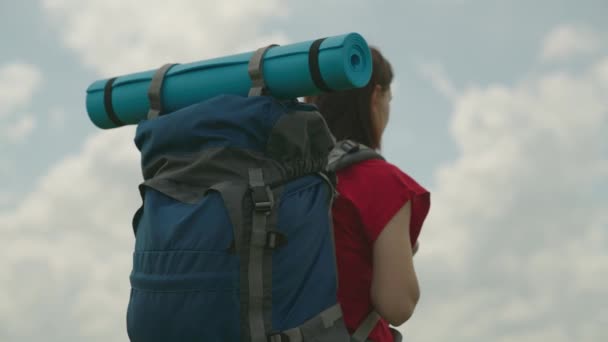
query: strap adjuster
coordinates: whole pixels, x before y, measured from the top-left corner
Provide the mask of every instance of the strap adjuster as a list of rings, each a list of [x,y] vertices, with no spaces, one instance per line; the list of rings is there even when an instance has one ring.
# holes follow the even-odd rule
[[[254,230],[251,237],[252,245],[258,248],[261,248],[273,250],[283,246],[288,242],[287,236],[281,232],[276,230]]]
[[[275,230],[270,230],[266,232],[266,248],[273,249],[275,249],[281,247],[286,244],[287,244],[287,237],[282,232]]]
[[[257,186],[251,187],[252,193],[252,199],[254,203],[254,208],[256,212],[270,212],[274,205],[274,197],[272,192],[269,187],[265,186]]]
[[[346,140],[341,143],[340,148],[346,152],[347,153],[353,153],[359,150],[360,146],[356,143],[349,140]]]

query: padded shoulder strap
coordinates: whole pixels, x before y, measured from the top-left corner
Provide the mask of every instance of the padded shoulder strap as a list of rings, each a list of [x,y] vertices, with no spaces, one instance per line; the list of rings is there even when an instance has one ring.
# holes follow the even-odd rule
[[[362,161],[372,159],[384,159],[378,152],[364,145],[349,140],[345,140],[337,143],[333,150],[330,152],[327,170],[330,172],[335,172]],[[379,314],[375,311],[371,311],[368,315],[352,335],[351,341],[356,342],[363,342],[367,341],[367,338],[378,322],[380,318]]]
[[[335,172],[347,167],[365,160],[374,159],[384,159],[378,152],[364,145],[348,140],[343,140],[345,141],[338,142],[332,151],[330,152],[327,170],[330,172]]]

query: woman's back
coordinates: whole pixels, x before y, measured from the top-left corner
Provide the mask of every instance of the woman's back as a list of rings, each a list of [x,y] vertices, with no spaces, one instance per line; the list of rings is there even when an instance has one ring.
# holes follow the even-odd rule
[[[404,241],[413,243],[417,240],[421,227],[430,207],[429,192],[395,166],[383,160],[374,159],[358,163],[338,172],[338,194],[333,209],[338,268],[339,272],[339,287],[338,296],[344,311],[346,325],[352,333],[370,312],[379,309],[374,307],[372,289],[374,281],[379,283],[378,265],[374,266],[378,261],[378,251],[374,252],[374,246],[380,236],[391,221],[407,204],[411,214],[409,227],[403,227],[405,231],[409,230],[409,237],[403,236]],[[382,319],[368,338],[379,342],[393,341],[387,320]],[[395,262],[402,264],[405,260]]]

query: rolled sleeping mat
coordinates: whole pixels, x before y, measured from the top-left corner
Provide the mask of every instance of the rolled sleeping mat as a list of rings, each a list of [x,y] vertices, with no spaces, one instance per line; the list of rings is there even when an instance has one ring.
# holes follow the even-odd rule
[[[87,88],[86,105],[88,114],[93,123],[100,128],[107,129],[138,123],[146,118],[174,111],[221,94],[250,95],[268,95],[281,99],[287,99],[315,95],[322,91],[333,91],[364,87],[370,80],[372,69],[372,57],[367,43],[363,37],[356,33],[347,34],[282,46],[271,46],[250,52],[186,64],[168,64],[158,69],[95,81]]]

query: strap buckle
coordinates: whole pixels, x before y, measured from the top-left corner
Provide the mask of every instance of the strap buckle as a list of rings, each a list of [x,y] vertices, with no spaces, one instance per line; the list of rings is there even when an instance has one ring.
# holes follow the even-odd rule
[[[287,237],[282,232],[275,230],[268,230],[266,233],[266,248],[273,249],[275,249],[283,246],[283,245],[287,244]]]
[[[283,245],[287,244],[288,240],[285,234],[277,230],[254,230],[252,233],[252,245],[258,248],[270,249],[273,250],[283,246]]]
[[[252,199],[254,203],[254,208],[256,212],[260,212],[269,213],[272,209],[274,205],[274,197],[272,192],[268,186],[255,186],[251,187],[252,193]]]
[[[346,152],[347,153],[352,153],[357,152],[360,148],[359,144],[356,143],[349,140],[346,140],[341,143],[340,148]]]

